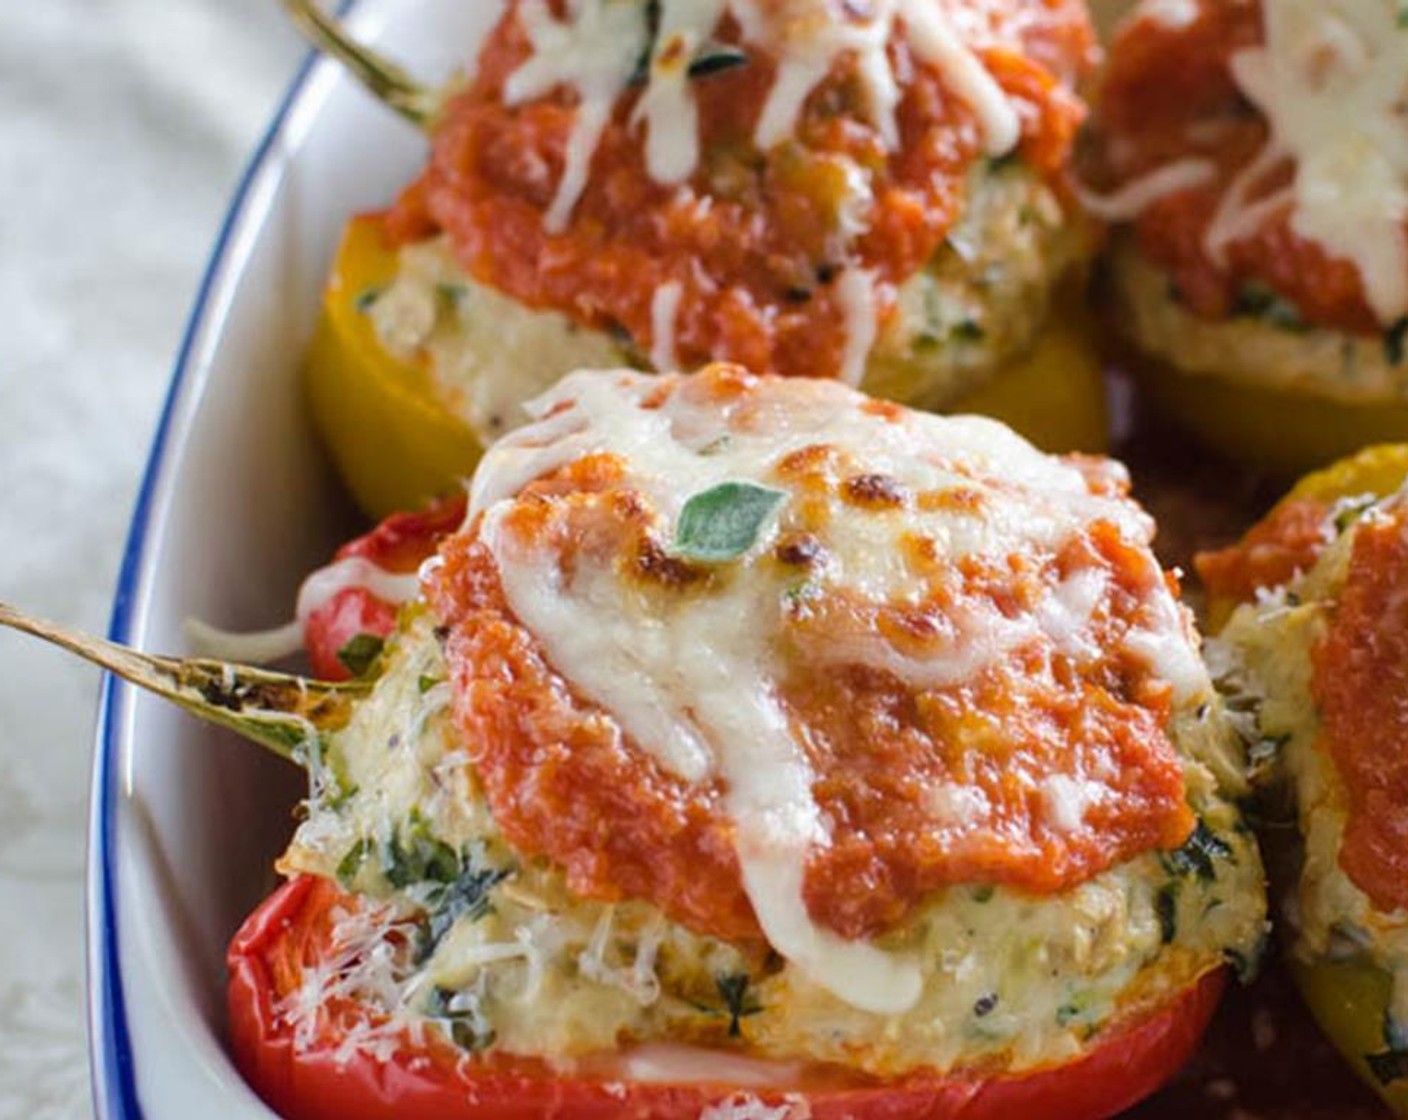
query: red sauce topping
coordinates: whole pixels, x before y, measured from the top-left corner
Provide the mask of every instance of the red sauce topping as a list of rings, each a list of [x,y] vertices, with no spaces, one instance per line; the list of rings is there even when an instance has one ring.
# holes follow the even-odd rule
[[[1113,45],[1100,100],[1097,131],[1102,138],[1088,171],[1098,187],[1112,188],[1189,155],[1212,160],[1220,174],[1204,186],[1172,194],[1149,206],[1134,224],[1142,254],[1168,272],[1181,300],[1195,313],[1213,319],[1230,317],[1238,308],[1239,294],[1250,281],[1270,288],[1295,305],[1306,322],[1365,334],[1382,329],[1368,304],[1359,271],[1352,262],[1330,257],[1321,246],[1294,233],[1288,207],[1228,247],[1225,267],[1210,259],[1204,238],[1233,177],[1261,153],[1268,135],[1267,125],[1238,88],[1228,67],[1233,54],[1264,42],[1261,4],[1230,0],[1198,0],[1199,16],[1181,28],[1148,16],[1130,23]],[[1290,164],[1268,177],[1253,198],[1267,197],[1290,183]]]
[[[550,234],[543,224],[562,174],[566,144],[576,115],[576,94],[566,89],[514,107],[504,104],[504,82],[531,54],[514,7],[486,43],[474,83],[450,103],[434,135],[432,161],[423,176],[401,199],[388,227],[406,238],[443,228],[466,272],[531,307],[554,309],[589,327],[625,330],[642,354],[655,343],[650,311],[655,292],[670,281],[683,285],[674,349],[684,368],[726,358],[760,371],[817,376],[835,375],[843,362],[846,314],[834,282],[847,259],[876,273],[882,316],[893,306],[894,287],[927,263],[964,207],[964,175],[981,154],[982,136],[972,111],[947,90],[939,73],[915,60],[899,34],[889,48],[899,73],[914,72],[896,112],[901,144],[892,153],[868,120],[853,57],[844,56],[806,102],[793,140],[760,152],[752,136],[777,66],[756,44],[747,44],[748,63],[691,82],[700,118],[701,158],[687,189],[656,183],[645,169],[641,128],[630,123],[638,92],[623,96],[596,152],[589,181],[565,231]],[[1090,60],[1093,40],[1084,3],[1068,0],[965,0],[965,9],[1000,12],[1014,32],[980,51],[981,60],[1014,103],[1022,122],[1021,157],[1052,178],[1062,169],[1084,109],[1068,87]],[[852,250],[845,243],[841,220],[852,166],[869,178],[874,201],[863,212],[866,229]],[[729,16],[715,38],[736,44],[740,31]]]
[[[1391,516],[1366,519],[1357,530],[1346,582],[1328,633],[1314,652],[1313,694],[1322,714],[1324,738],[1349,799],[1346,828],[1339,859],[1342,868],[1382,912],[1408,906],[1408,753],[1404,746],[1408,741],[1408,510],[1398,509]]]
[[[1324,528],[1329,509],[1324,503],[1308,498],[1282,501],[1237,543],[1221,550],[1199,553],[1194,560],[1195,568],[1210,596],[1238,603],[1253,601],[1257,589],[1278,587],[1311,568],[1330,541]]]
[[[872,936],[902,922],[926,894],[948,884],[1002,882],[1039,892],[1062,891],[1144,851],[1182,844],[1194,823],[1185,801],[1181,762],[1167,735],[1172,688],[1124,646],[1165,577],[1142,542],[1130,543],[1108,521],[1077,528],[1055,552],[1032,549],[986,560],[945,556],[927,537],[907,539],[914,596],[884,604],[821,585],[758,624],[779,627],[777,696],[815,776],[812,791],[832,840],[810,852],[804,892],[813,920],[848,937]],[[566,870],[571,890],[590,898],[646,898],[686,926],[735,941],[761,932],[742,886],[721,778],[689,784],[632,741],[614,715],[581,697],[554,668],[538,638],[516,620],[504,596],[496,560],[475,526],[447,541],[427,594],[450,633],[446,650],[456,693],[456,715],[497,823],[519,852],[546,857]],[[662,617],[685,596],[708,594],[716,571],[664,556],[647,500],[629,486],[621,458],[601,453],[578,460],[528,487],[499,521],[499,531],[571,573],[587,563],[613,567],[648,616]],[[1100,573],[1105,588],[1081,631],[1083,649],[1037,634],[981,664],[968,681],[950,687],[916,687],[883,670],[835,656],[865,634],[916,660],[948,642],[963,618],[996,610],[1009,620],[1030,615],[1053,586],[1079,573]],[[931,498],[860,473],[843,449],[817,446],[787,457],[777,471],[801,520],[758,565],[776,564],[779,602],[796,567],[814,561],[825,546],[828,513],[839,500],[893,519],[897,506],[922,509]],[[689,392],[714,392],[742,418],[737,386],[704,372],[682,382]]]

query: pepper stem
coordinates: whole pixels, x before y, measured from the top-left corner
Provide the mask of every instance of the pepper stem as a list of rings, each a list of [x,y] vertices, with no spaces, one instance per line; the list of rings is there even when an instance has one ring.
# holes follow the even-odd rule
[[[316,0],[281,0],[297,28],[312,45],[335,58],[377,99],[421,129],[428,130],[440,107],[440,97],[436,91],[418,82],[399,65],[353,40],[337,20],[324,12]]]
[[[180,659],[147,654],[34,618],[0,601],[0,626],[24,632],[64,649],[174,703],[199,718],[231,730],[290,761],[306,766],[317,754],[322,733],[341,729],[349,720],[354,702],[370,689],[366,682],[335,684],[207,659]]]

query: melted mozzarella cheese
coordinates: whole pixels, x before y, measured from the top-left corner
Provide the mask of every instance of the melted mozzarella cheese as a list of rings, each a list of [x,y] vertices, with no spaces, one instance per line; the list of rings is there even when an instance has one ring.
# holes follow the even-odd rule
[[[415,573],[403,574],[390,573],[365,558],[353,556],[342,559],[316,571],[306,578],[299,591],[297,601],[296,616],[300,624],[305,624],[312,615],[342,591],[353,588],[365,589],[377,598],[395,606],[412,600],[420,594],[419,578]]]
[[[1127,20],[1148,19],[1171,28],[1183,28],[1191,25],[1198,19],[1200,8],[1197,0],[1142,0],[1128,16]]]
[[[1111,222],[1125,222],[1133,220],[1162,198],[1203,185],[1216,175],[1216,166],[1207,160],[1192,158],[1166,164],[1124,185],[1112,193],[1102,195],[1077,186],[1076,193],[1083,208],[1094,217]]]
[[[220,629],[194,617],[185,620],[184,627],[198,655],[230,661],[261,664],[286,658],[303,649],[305,629],[311,616],[344,590],[362,588],[388,604],[399,605],[415,599],[420,593],[420,581],[416,574],[403,575],[390,573],[362,557],[349,557],[332,563],[311,573],[300,586],[294,620],[265,631],[237,632]]]
[[[895,112],[900,99],[900,80],[889,58],[888,44],[899,25],[918,59],[938,69],[954,94],[978,116],[990,156],[1010,152],[1020,140],[1020,119],[1011,102],[942,6],[930,0],[877,0],[869,19],[856,19],[829,0],[795,0],[783,7],[758,0],[660,0],[658,22],[645,85],[633,115],[646,132],[646,164],[653,178],[662,183],[682,183],[697,167],[699,156],[697,112],[690,87],[689,69],[697,51],[707,43],[726,13],[735,16],[746,39],[777,55],[777,74],[759,117],[754,136],[760,147],[770,148],[792,137],[804,103],[841,57],[854,56],[871,119],[891,149],[900,144]],[[629,87],[651,38],[645,5],[632,0],[572,0],[565,21],[554,18],[546,0],[524,0],[518,15],[533,48],[533,55],[509,77],[504,94],[509,104],[518,104],[564,85],[577,93],[579,102],[563,178],[548,217],[551,229],[565,224],[585,184],[594,151],[614,103]]]
[[[918,585],[903,559],[905,534],[927,537],[953,556],[1003,557],[1032,544],[1054,550],[1094,519],[1112,521],[1131,539],[1148,542],[1151,526],[1135,506],[1090,492],[1083,475],[989,420],[906,413],[896,419],[863,411],[856,396],[833,382],[765,381],[750,391],[745,421],[692,393],[684,381],[659,404],[659,379],[625,372],[572,374],[531,407],[541,420],[504,438],[487,453],[475,478],[470,517],[481,514],[480,537],[493,555],[509,607],[543,646],[550,663],[587,698],[609,711],[635,743],[671,772],[692,783],[723,780],[745,889],[771,945],[812,980],[857,1008],[890,1015],[905,1011],[920,996],[921,976],[915,961],[842,939],[812,923],[801,892],[808,853],[830,841],[811,789],[814,777],[776,693],[782,674],[783,594],[758,559],[775,539],[778,521],[764,528],[747,555],[720,575],[707,595],[680,597],[661,612],[649,613],[612,558],[578,557],[565,569],[552,546],[506,530],[514,497],[527,482],[585,455],[610,451],[626,465],[627,480],[667,532],[690,496],[731,480],[777,485],[776,466],[791,452],[823,444],[853,458],[859,471],[889,476],[911,492],[980,489],[984,498],[982,517],[940,508],[891,517],[833,501],[828,511],[826,584],[878,604],[907,600]],[[1103,577],[1087,572],[1057,585],[1030,618],[1008,620],[994,604],[975,603],[951,643],[936,643],[921,657],[903,655],[874,634],[841,635],[822,656],[883,667],[914,688],[969,679],[1026,639],[1045,634],[1063,648],[1077,649],[1106,588]],[[1177,606],[1163,581],[1153,581],[1140,636],[1150,660],[1180,680],[1198,660]]]
[[[550,232],[564,229],[586,184],[597,146],[619,96],[628,84],[649,41],[643,6],[621,0],[574,0],[567,23],[555,19],[546,0],[523,0],[517,13],[533,48],[533,55],[508,78],[503,95],[510,106],[545,95],[560,85],[568,85],[578,94],[579,102],[567,147],[564,172],[544,222]]]
[[[1265,44],[1239,52],[1232,60],[1232,73],[1240,88],[1265,116],[1271,130],[1266,149],[1233,182],[1208,234],[1208,251],[1219,260],[1234,241],[1255,232],[1267,219],[1289,207],[1294,232],[1323,246],[1332,256],[1352,262],[1360,274],[1372,310],[1385,325],[1408,313],[1408,66],[1408,31],[1400,26],[1399,6],[1389,0],[1263,0]],[[1271,173],[1289,159],[1296,165],[1293,185],[1269,195],[1256,193]]]
[[[532,47],[532,55],[508,78],[503,95],[512,106],[565,86],[579,97],[562,175],[544,224],[551,233],[564,230],[589,178],[593,157],[615,105],[637,79],[638,65],[648,49],[650,65],[631,121],[644,129],[646,170],[658,183],[683,184],[697,170],[700,154],[698,115],[689,72],[697,53],[707,45],[725,14],[735,17],[747,44],[759,46],[777,58],[776,75],[760,112],[754,139],[767,150],[793,137],[804,103],[842,57],[854,57],[869,116],[890,150],[900,145],[896,112],[901,96],[901,79],[891,61],[888,44],[898,28],[919,60],[939,70],[952,93],[977,115],[989,156],[1013,151],[1020,139],[1021,123],[1015,108],[976,53],[951,16],[933,0],[875,0],[868,18],[858,19],[835,0],[794,0],[782,5],[766,0],[658,0],[656,27],[651,28],[646,5],[636,0],[569,0],[564,19],[555,18],[546,0],[523,0],[517,14]],[[857,385],[878,331],[873,286],[853,267],[843,293],[850,329],[843,376]],[[662,290],[657,296],[654,359],[658,368],[669,369],[660,327]],[[851,211],[844,216],[844,232],[852,242],[867,230],[864,218]],[[851,194],[868,200],[868,184],[860,183]]]
[[[675,346],[676,323],[683,295],[683,285],[677,281],[671,281],[659,286],[652,300],[652,336],[651,363],[657,371],[672,371],[679,368]]]
[[[878,333],[878,312],[874,272],[857,267],[850,267],[844,271],[837,281],[836,291],[844,310],[846,326],[846,340],[840,372],[841,381],[852,387],[858,387],[864,376],[868,357]]]

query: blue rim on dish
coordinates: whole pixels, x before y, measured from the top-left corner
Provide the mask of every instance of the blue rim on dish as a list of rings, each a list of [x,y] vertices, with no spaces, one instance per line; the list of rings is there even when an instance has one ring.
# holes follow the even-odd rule
[[[98,1120],[142,1120],[143,1113],[136,1086],[133,1057],[120,973],[115,902],[114,854],[118,785],[115,770],[120,722],[133,688],[105,673],[100,692],[90,801],[86,905],[87,1017],[93,1099]],[[196,339],[205,320],[212,295],[254,187],[313,72],[320,55],[313,50],[300,65],[271,122],[243,172],[219,232],[185,328],[136,501],[123,556],[108,632],[113,642],[130,641],[134,608],[150,531],[154,495],[167,467],[166,453],[175,411],[188,379]],[[360,0],[341,0],[338,15],[346,17]]]

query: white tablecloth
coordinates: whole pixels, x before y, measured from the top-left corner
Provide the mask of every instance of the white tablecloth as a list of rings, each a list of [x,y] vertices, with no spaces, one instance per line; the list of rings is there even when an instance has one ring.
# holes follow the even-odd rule
[[[295,68],[302,49],[272,0],[11,0],[0,6],[0,598],[99,633],[106,627],[127,521],[184,319],[238,173]],[[20,637],[0,633],[0,1120],[74,1120],[90,1115],[83,995],[83,872],[88,774],[97,673]]]
[[[0,559],[0,597],[94,632],[104,630],[136,486],[189,304],[235,180],[296,64],[300,49],[272,0],[9,0],[0,16]],[[97,673],[13,635],[0,634],[0,1120],[72,1120],[90,1115],[83,998],[82,885],[88,770]]]

